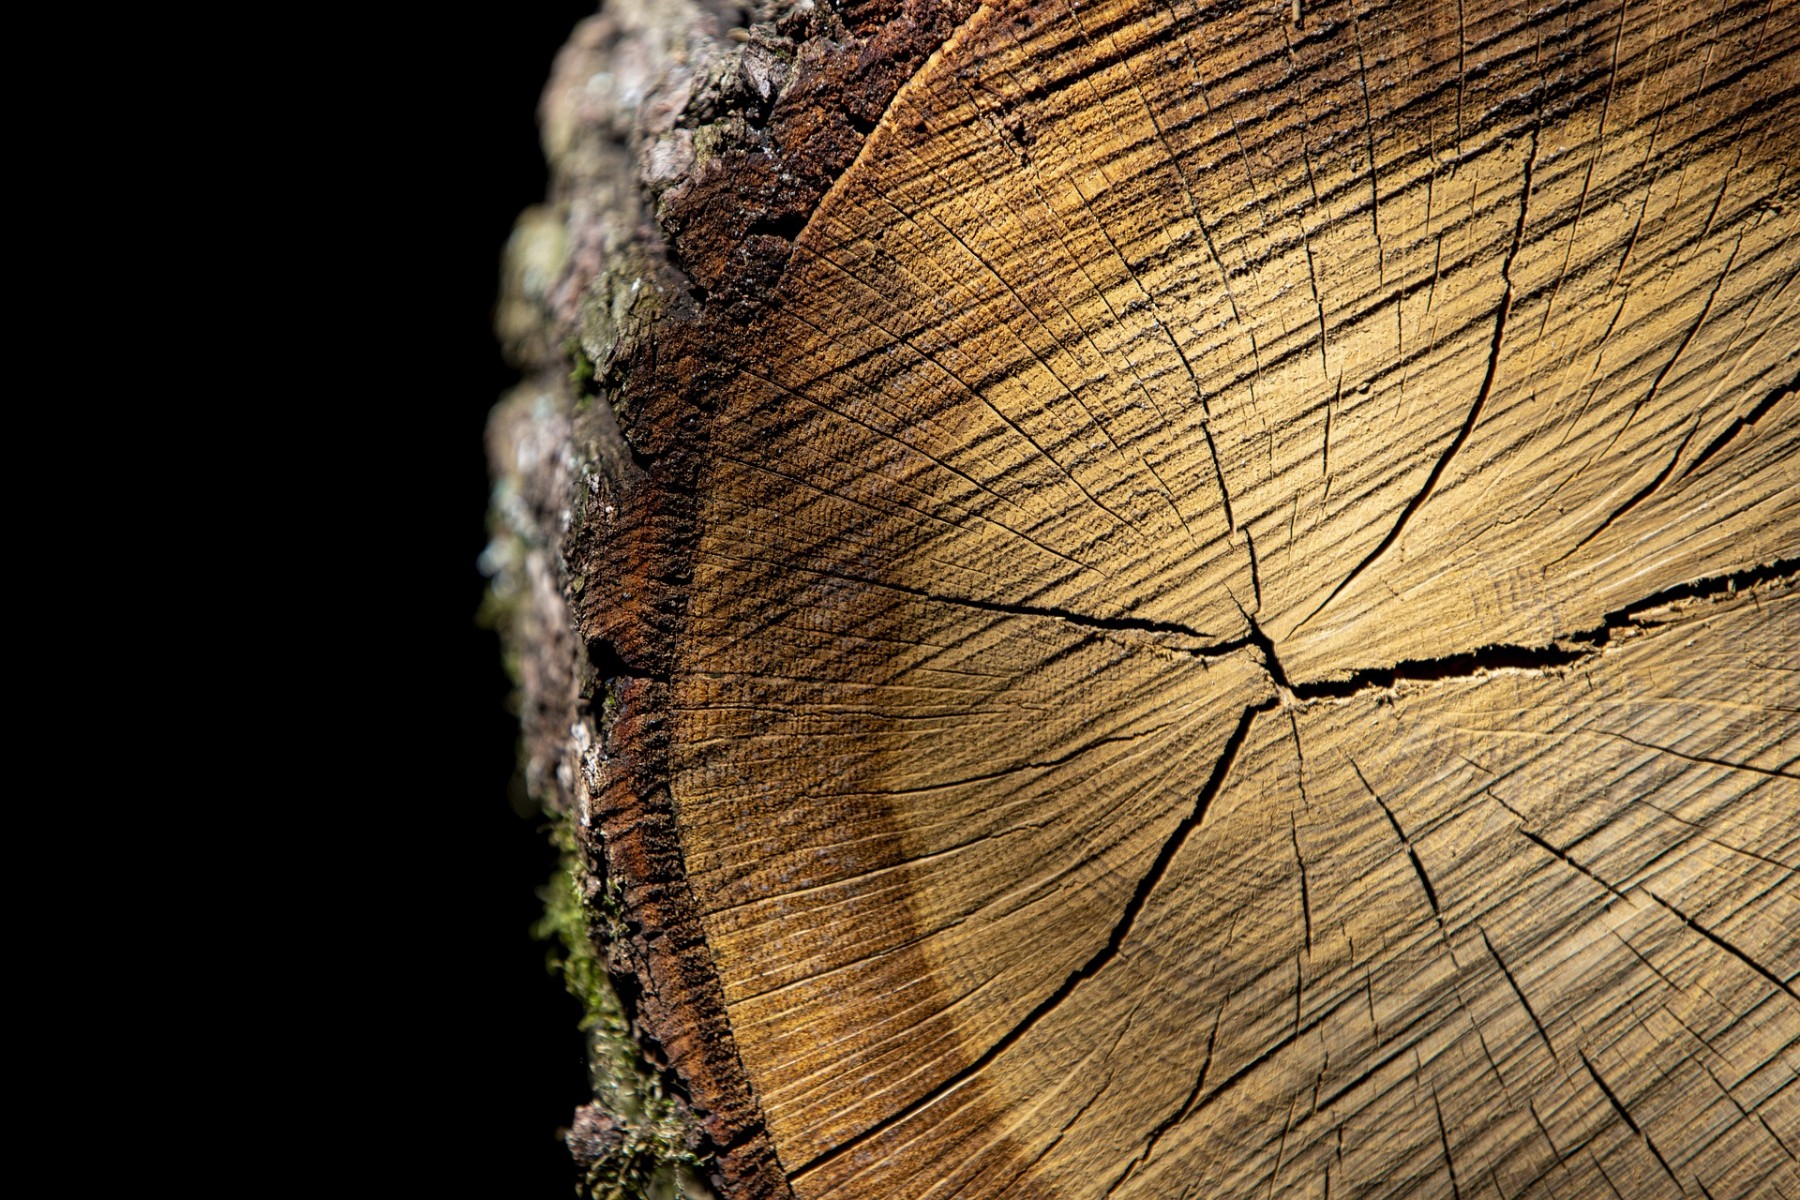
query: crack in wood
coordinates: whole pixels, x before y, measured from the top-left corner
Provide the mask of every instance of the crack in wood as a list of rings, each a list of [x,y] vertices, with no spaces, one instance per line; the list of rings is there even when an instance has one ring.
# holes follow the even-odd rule
[[[1632,1132],[1639,1137],[1678,1188],[1682,1185],[1661,1152],[1645,1130],[1640,1127],[1606,1081],[1595,1068],[1584,1052],[1578,1052],[1585,1067],[1609,1103]]]
[[[1636,890],[1641,890],[1653,900],[1674,915],[1694,931],[1743,963],[1792,999],[1800,999],[1792,985],[1778,977],[1775,973],[1730,942],[1705,926],[1645,886],[1641,886]]]
[[[1599,625],[1563,634],[1546,646],[1498,644],[1431,659],[1406,660],[1389,667],[1362,668],[1342,677],[1292,683],[1272,668],[1270,674],[1299,700],[1342,699],[1369,692],[1391,691],[1401,682],[1434,682],[1477,677],[1500,670],[1539,672],[1558,670],[1588,660],[1607,648],[1621,632],[1655,627],[1641,618],[1650,611],[1692,600],[1703,600],[1778,581],[1800,572],[1799,556],[1785,558],[1732,573],[1710,576],[1666,588],[1606,613]],[[1271,665],[1275,663],[1273,646],[1254,624],[1247,641],[1258,648]]]
[[[1303,916],[1304,945],[1309,958],[1313,951],[1313,925],[1305,860],[1298,841],[1296,825],[1290,812],[1290,838],[1294,851],[1299,874],[1300,888]]]
[[[1185,1098],[1148,1135],[1143,1149],[1107,1187],[1104,1194],[1108,1196],[1131,1177],[1138,1165],[1149,1160],[1157,1144],[1166,1133],[1180,1123],[1192,1109],[1205,1084],[1212,1061],[1218,1032],[1226,1005],[1216,1008],[1204,1052],[1201,1066],[1194,1085]]]
[[[1462,1195],[1442,1113],[1437,1089],[1434,1085],[1430,1090],[1435,1118],[1444,1160],[1450,1179],[1454,1200],[1461,1200]]]
[[[1752,427],[1772,410],[1775,404],[1783,398],[1800,390],[1800,373],[1786,383],[1775,387],[1756,405],[1748,412],[1732,421],[1718,436],[1702,450],[1682,473],[1681,480],[1685,479],[1703,466],[1746,429]]]
[[[1555,1046],[1537,1013],[1524,994],[1512,972],[1490,941],[1484,928],[1477,924],[1477,930],[1489,954],[1494,960],[1520,1004],[1554,1059],[1560,1062]]]
[[[1639,740],[1619,732],[1608,730],[1593,730],[1594,733],[1624,741],[1642,749],[1664,754],[1700,765],[1721,767],[1725,769],[1745,771],[1774,778],[1800,779],[1800,774],[1778,768],[1767,768],[1710,756],[1689,754],[1670,747]]]
[[[1441,922],[1441,910],[1436,892],[1411,840],[1404,831],[1392,810],[1381,796],[1374,790],[1353,758],[1345,758],[1362,786],[1381,809],[1406,852],[1414,869],[1433,914]]]
[[[984,5],[922,70],[917,59],[861,99],[828,195],[776,206],[747,227],[800,245],[751,279],[768,319],[709,322],[635,361],[639,383],[618,412],[664,531],[613,536],[677,594],[634,600],[655,623],[659,676],[596,660],[596,675],[674,684],[636,702],[619,740],[635,759],[608,774],[660,789],[669,834],[619,861],[635,921],[688,852],[713,924],[647,929],[662,958],[633,969],[675,998],[692,976],[727,985],[691,1026],[662,1022],[704,1047],[747,1049],[733,1091],[697,1074],[694,1096],[763,1112],[810,1193],[1092,1194],[1373,1187],[1384,1148],[1345,1157],[1345,1126],[1391,1117],[1409,1187],[1445,1187],[1431,1160],[1427,1094],[1454,1196],[1556,1188],[1531,1121],[1582,1195],[1654,1186],[1648,1166],[1579,1140],[1582,1127],[1618,1133],[1559,1058],[1512,965],[1531,980],[1567,1051],[1620,1043],[1583,1001],[1682,990],[1619,933],[1640,845],[1740,876],[1749,913],[1774,891],[1763,863],[1731,860],[1700,841],[1737,826],[1716,796],[1768,782],[1659,759],[1598,738],[1788,780],[1738,734],[1746,724],[1793,708],[1657,696],[1666,708],[1599,728],[1483,730],[1511,694],[1594,714],[1638,677],[1659,681],[1687,635],[1765,628],[1793,613],[1784,591],[1759,626],[1733,624],[1748,605],[1656,610],[1757,585],[1799,568],[1795,558],[1674,587],[1594,618],[1613,597],[1781,552],[1784,428],[1796,381],[1762,396],[1791,323],[1764,301],[1785,228],[1745,214],[1737,166],[1792,190],[1778,146],[1738,140],[1720,115],[1779,141],[1755,72],[1782,78],[1794,27],[1742,51],[1741,6],[1665,36],[1664,15],[1602,0],[1526,16],[1295,9],[1280,35],[1240,21],[1239,6]],[[1534,766],[1511,836],[1479,796],[1455,795],[1463,747],[1477,759],[1487,734],[1522,737],[1532,760],[1573,746],[1575,788],[1600,786],[1624,849],[1577,822]],[[1614,535],[1698,482],[1745,505],[1641,552],[1534,579],[1531,572],[1607,510]],[[888,974],[861,971],[862,913],[830,889],[860,885],[885,942],[909,950],[971,917]],[[1608,460],[1559,496],[1549,485],[1623,425],[1665,462]],[[1492,969],[1460,962],[1447,914],[1472,923],[1555,1066],[1537,1057]],[[1180,996],[1138,972],[1178,932],[1203,961]],[[1642,944],[1697,953],[1735,992],[1766,996],[1671,921],[1653,920]],[[1442,954],[1340,757],[1381,809],[1436,918]],[[1664,1128],[1662,1061],[1632,1062],[1620,1085]],[[1150,706],[1203,717],[1218,756],[1183,754]],[[808,39],[836,21],[861,31],[913,0],[820,6]],[[1625,774],[1712,790],[1650,806],[1623,794]],[[1015,802],[977,784],[1084,760]],[[1502,910],[1492,860],[1555,911]],[[1499,1069],[1530,1077],[1567,1156]],[[1300,768],[1296,797],[1278,731],[1255,714],[1285,711]],[[1515,545],[1555,500],[1553,547]],[[1299,929],[1278,826],[1286,815],[1302,911]],[[1227,539],[1179,545],[1194,522],[1223,519]],[[1686,882],[1671,895],[1710,920],[1721,911]],[[1162,1057],[1151,1090],[1131,1050],[1149,1041]],[[1784,647],[1749,647],[1726,687]],[[1106,873],[1093,894],[1055,890],[1090,871]],[[1174,746],[1175,768],[1126,794]],[[770,170],[806,165],[775,143]],[[1770,850],[1747,804],[1746,843]],[[1253,604],[1241,605],[1241,527]],[[1674,1160],[1713,1173],[1685,1141]]]
[[[1514,283],[1511,276],[1512,266],[1521,246],[1529,207],[1534,165],[1537,154],[1542,115],[1540,103],[1538,116],[1532,127],[1524,168],[1519,215],[1510,246],[1500,266],[1500,273],[1505,285],[1495,313],[1495,323],[1485,372],[1476,397],[1450,444],[1434,464],[1422,487],[1406,505],[1387,534],[1316,607],[1289,630],[1289,638],[1314,618],[1385,553],[1399,538],[1410,520],[1430,496],[1452,460],[1468,441],[1491,394],[1504,341],[1507,322],[1514,299]]]
[[[1566,560],[1655,493],[1670,476],[1700,425],[1701,414],[1696,414],[1687,431],[1663,468],[1653,478],[1606,517],[1567,552],[1552,562],[1552,566]]]
[[[977,1058],[911,1104],[828,1149],[792,1172],[796,1180],[826,1165],[927,1108],[962,1086],[1027,1034],[1044,1017],[1068,998],[1082,983],[1098,974],[1117,957],[1143,908],[1189,834],[1202,824],[1212,801],[1221,790],[1257,714],[1268,710],[1268,705],[1246,706],[1231,735],[1227,739],[1211,774],[1199,792],[1190,813],[1169,834],[1147,872],[1141,878],[1115,924],[1105,944],[1057,988]]]
[[[1557,847],[1529,829],[1529,819],[1488,788],[1483,792],[1520,821],[1518,833],[1547,854],[1561,861],[1588,878],[1619,899],[1624,899],[1626,895],[1615,886],[1599,876],[1566,851]]]

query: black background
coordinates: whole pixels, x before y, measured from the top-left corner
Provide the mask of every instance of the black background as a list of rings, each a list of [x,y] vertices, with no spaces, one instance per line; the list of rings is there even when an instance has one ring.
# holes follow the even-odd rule
[[[426,1156],[447,1155],[457,1164],[458,1194],[528,1198],[570,1196],[576,1173],[557,1132],[587,1095],[577,1004],[545,969],[546,948],[528,933],[543,909],[538,894],[555,866],[540,816],[520,815],[515,774],[517,734],[495,636],[474,620],[485,584],[475,564],[484,543],[488,482],[481,435],[489,408],[518,375],[503,362],[490,330],[500,252],[518,212],[545,196],[546,176],[535,124],[535,108],[557,49],[577,22],[597,10],[596,0],[535,0],[477,10],[441,10],[437,20],[453,22],[417,44],[416,107],[401,97],[400,125],[416,128],[429,154],[405,189],[430,207],[414,227],[430,232],[424,255],[432,339],[427,425],[415,450],[447,488],[439,560],[444,585],[408,591],[436,610],[442,686],[425,703],[443,726],[432,731],[430,801],[443,842],[429,848],[444,893],[432,909],[443,917],[427,944],[443,959],[428,972],[441,982],[410,1004],[442,1007],[408,1030],[429,1029],[438,1045],[424,1048],[438,1069],[422,1076],[402,1123],[423,1136]]]

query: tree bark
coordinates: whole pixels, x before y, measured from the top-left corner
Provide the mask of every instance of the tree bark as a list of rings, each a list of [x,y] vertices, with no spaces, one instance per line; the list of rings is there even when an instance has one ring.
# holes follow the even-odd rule
[[[495,417],[501,586],[524,691],[530,780],[568,827],[584,909],[674,1141],[724,1197],[1800,1196],[1800,184],[1800,13],[1784,5],[1236,3],[805,0],[755,10],[617,3],[576,33],[545,96],[553,195],[515,237],[499,323],[530,381]],[[619,1161],[634,1115],[593,1109],[571,1137],[596,1190],[647,1186]]]

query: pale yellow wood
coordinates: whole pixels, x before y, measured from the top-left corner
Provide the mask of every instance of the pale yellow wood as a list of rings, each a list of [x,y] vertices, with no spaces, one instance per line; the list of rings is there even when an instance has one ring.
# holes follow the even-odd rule
[[[1800,593],[1786,588],[1683,609],[1670,624],[1560,671],[1486,676],[1259,713],[1234,774],[1106,971],[1045,1017],[1009,1054],[1042,1065],[1036,1080],[1016,1069],[985,1072],[1005,1113],[1037,1112],[1008,1131],[1039,1174],[1068,1180],[1075,1195],[1100,1161],[1127,1172],[1115,1195],[1321,1195],[1327,1171],[1352,1194],[1412,1179],[1446,1192],[1452,1163],[1464,1192],[1607,1194],[1603,1173],[1625,1197],[1670,1193],[1659,1154],[1686,1191],[1702,1180],[1719,1196],[1800,1182],[1782,1140],[1753,1116],[1771,1094],[1800,1083],[1800,1016],[1791,981],[1800,974],[1800,744],[1791,725],[1800,690],[1794,673],[1746,663],[1735,648],[1770,616],[1785,633],[1769,648],[1800,662]],[[1196,1068],[1187,1076],[1159,1068],[1157,1053],[1111,1044],[1130,1025],[1132,1039],[1176,1051]],[[1633,1115],[1641,1134],[1619,1123],[1597,1075]],[[912,1134],[923,1141],[944,1121],[920,1113]],[[1733,1056],[1747,1025],[1765,1051]]]

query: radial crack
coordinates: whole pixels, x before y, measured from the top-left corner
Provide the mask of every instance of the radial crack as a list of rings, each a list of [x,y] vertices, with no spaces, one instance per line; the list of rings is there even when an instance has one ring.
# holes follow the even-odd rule
[[[1354,759],[1346,758],[1360,783],[1384,813],[1407,854],[1418,878],[1433,914],[1441,920],[1441,910],[1435,889],[1410,838],[1405,833],[1392,810],[1368,782]]]
[[[1326,597],[1322,602],[1288,632],[1290,637],[1326,607],[1396,542],[1412,517],[1430,496],[1452,460],[1468,441],[1492,392],[1514,294],[1511,268],[1522,243],[1532,185],[1532,176],[1538,145],[1538,126],[1534,124],[1524,170],[1519,216],[1510,246],[1501,264],[1500,273],[1505,285],[1495,313],[1495,325],[1485,372],[1476,397],[1455,437],[1434,465],[1421,488],[1403,509],[1390,530],[1377,545]]]
[[[902,593],[935,603],[944,603],[998,614],[1049,618],[1088,628],[1112,631],[1130,631],[1179,635],[1214,644],[1197,648],[1186,648],[1195,653],[1228,653],[1247,644],[1242,639],[1220,642],[1215,635],[1179,622],[1132,617],[1102,617],[1055,606],[1011,603],[944,594],[906,584],[854,575],[838,574],[838,578]]]
[[[1156,1126],[1146,1138],[1144,1149],[1129,1162],[1121,1175],[1109,1185],[1104,1194],[1109,1196],[1134,1173],[1138,1165],[1148,1161],[1161,1138],[1184,1119],[1192,1109],[1204,1087],[1213,1056],[1214,1048],[1225,1005],[1215,1011],[1215,1017],[1206,1045],[1202,1063],[1194,1086],[1180,1104],[1175,1107],[1165,1119]]]
[[[1640,1138],[1671,1179],[1680,1187],[1680,1181],[1674,1174],[1667,1161],[1646,1132],[1635,1121],[1612,1089],[1594,1067],[1584,1052],[1578,1052],[1585,1066],[1605,1097],[1630,1130]]]
[[[1498,966],[1524,1011],[1530,1019],[1554,1059],[1560,1059],[1544,1025],[1527,999],[1510,969],[1489,940],[1484,928],[1478,925],[1477,930],[1487,950]]]
[[[1245,706],[1210,775],[1196,797],[1192,809],[1166,838],[1157,856],[1127,902],[1105,945],[1068,976],[1061,985],[969,1065],[959,1070],[921,1098],[817,1156],[793,1172],[796,1179],[823,1166],[921,1112],[961,1086],[1023,1038],[1041,1020],[1069,997],[1083,982],[1097,975],[1116,958],[1142,910],[1191,832],[1202,824],[1210,805],[1223,786],[1257,713],[1266,710],[1266,705]]]
[[[1712,598],[1783,579],[1800,570],[1800,557],[1791,557],[1729,574],[1711,576],[1667,588],[1606,613],[1598,625],[1561,635],[1549,645],[1494,644],[1432,659],[1403,660],[1392,666],[1361,668],[1339,678],[1291,682],[1279,670],[1273,646],[1252,619],[1244,642],[1258,649],[1272,666],[1270,674],[1299,700],[1342,699],[1366,692],[1389,691],[1401,682],[1430,682],[1474,678],[1499,670],[1551,671],[1586,661],[1605,649],[1621,631],[1645,628],[1644,613],[1683,601]],[[1747,767],[1756,772],[1782,774],[1763,768]],[[1744,764],[1719,762],[1714,765],[1740,767]]]
[[[1769,969],[1729,942],[1645,887],[1640,889],[1653,900],[1678,918],[1696,932],[1749,967],[1791,998],[1800,999],[1791,985],[1778,977]]]
[[[1436,1088],[1432,1087],[1430,1092],[1433,1103],[1442,1152],[1451,1183],[1454,1200],[1461,1200],[1462,1195],[1459,1184],[1441,1110],[1441,1106]]]
[[[1774,407],[1779,400],[1800,390],[1800,373],[1792,379],[1773,389],[1755,406],[1747,413],[1731,422],[1717,437],[1702,450],[1682,473],[1680,479],[1684,480],[1716,455],[1745,429],[1753,426]]]

